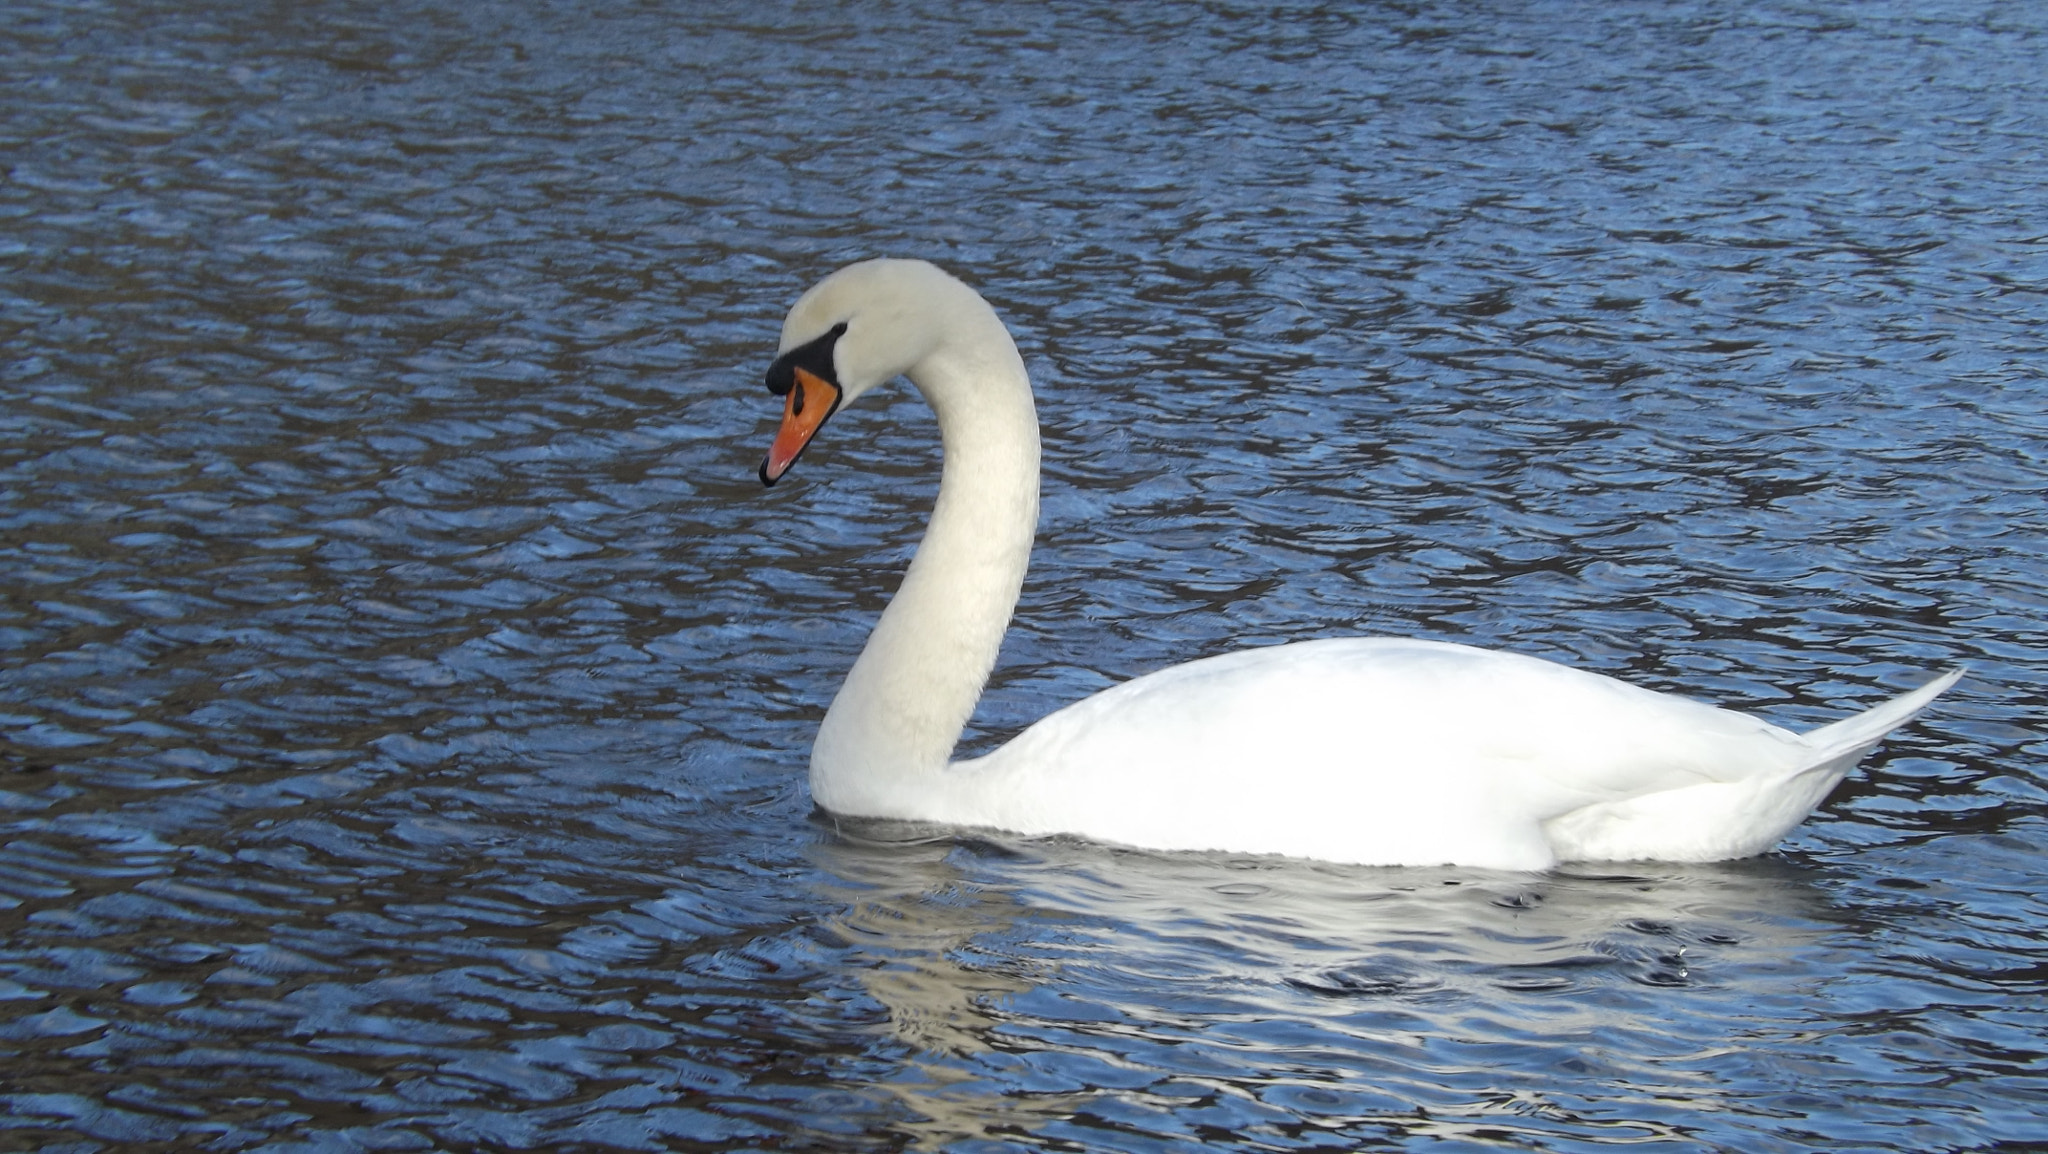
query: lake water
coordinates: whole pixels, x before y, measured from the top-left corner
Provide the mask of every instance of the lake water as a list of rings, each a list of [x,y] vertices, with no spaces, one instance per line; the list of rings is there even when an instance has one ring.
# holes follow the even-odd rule
[[[1242,5],[1174,3],[109,3],[14,0],[0,26],[0,819],[0,1148],[31,1150],[1727,1150],[2040,1150],[2048,1139],[2048,814],[2040,692],[2048,639],[2048,7],[1994,2]],[[1380,869],[983,838],[891,841],[814,817],[803,780],[812,731],[916,541],[935,486],[935,423],[907,388],[842,413],[788,482],[764,492],[753,475],[780,408],[760,385],[787,304],[828,270],[873,255],[926,256],[981,287],[1018,332],[1046,425],[1045,523],[1019,615],[967,745],[978,752],[1060,703],[1139,672],[1249,644],[1368,632],[1506,646],[1809,727],[1966,662],[1971,676],[1874,756],[1776,854],[1718,866],[1574,867],[1543,875]]]

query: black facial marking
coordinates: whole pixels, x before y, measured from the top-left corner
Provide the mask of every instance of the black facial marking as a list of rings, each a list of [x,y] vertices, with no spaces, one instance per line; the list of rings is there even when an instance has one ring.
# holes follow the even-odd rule
[[[766,384],[771,393],[779,396],[787,394],[794,386],[794,370],[800,367],[838,388],[839,384],[834,361],[834,345],[847,330],[847,324],[842,321],[820,336],[783,354],[767,369]]]

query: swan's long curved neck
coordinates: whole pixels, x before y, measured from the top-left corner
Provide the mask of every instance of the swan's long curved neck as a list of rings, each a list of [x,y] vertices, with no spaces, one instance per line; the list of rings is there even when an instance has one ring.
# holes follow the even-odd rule
[[[977,300],[972,315],[958,318],[947,340],[906,372],[938,415],[944,457],[939,493],[926,533],[904,578],[828,711],[813,748],[810,777],[813,799],[838,814],[947,818],[950,756],[988,678],[1019,594],[1037,521],[1040,444],[1029,380],[1013,342],[994,312]]]

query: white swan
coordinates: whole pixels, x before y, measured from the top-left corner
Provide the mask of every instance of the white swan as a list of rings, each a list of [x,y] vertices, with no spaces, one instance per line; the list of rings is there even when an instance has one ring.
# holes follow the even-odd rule
[[[1038,515],[1039,435],[1028,376],[1007,328],[977,292],[924,261],[876,260],[844,268],[803,294],[787,316],[768,387],[786,398],[783,422],[759,473],[767,485],[782,477],[837,407],[902,374],[936,410],[943,443],[942,481],[927,532],[901,584],[827,712],[811,753],[812,798],[829,813],[1084,837],[1157,849],[1271,853],[1359,864],[1452,864],[1532,871],[1570,860],[1721,860],[1763,853],[1802,820],[1864,753],[1961,676],[1959,670],[1858,715],[1802,735],[1748,717],[1525,656],[1438,642],[1376,638],[1321,640],[1235,652],[1147,674],[1056,711],[983,758],[951,763],[950,755],[984,687],[1020,591]]]

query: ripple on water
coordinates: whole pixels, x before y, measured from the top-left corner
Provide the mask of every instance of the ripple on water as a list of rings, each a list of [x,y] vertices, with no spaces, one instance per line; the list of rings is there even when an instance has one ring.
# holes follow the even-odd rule
[[[1473,1148],[1978,1149],[2037,1140],[2043,1054],[2040,727],[2044,453],[2041,25],[2033,10],[1877,3],[1842,12],[1700,3],[1581,12],[918,3],[846,16],[770,3],[654,8],[335,4],[271,13],[26,2],[0,31],[9,167],[0,188],[0,1062],[0,1146],[51,1149],[884,1149]],[[879,254],[932,256],[981,285],[1018,331],[1045,425],[1044,519],[1031,583],[967,748],[978,752],[1064,701],[1174,660],[1334,633],[1381,632],[1505,646],[1813,725],[1964,661],[1972,676],[1840,789],[1779,855],[1709,867],[1596,867],[1536,875],[1380,870],[838,826],[808,818],[804,743],[914,544],[934,487],[934,420],[906,391],[843,413],[795,482],[763,493],[750,473],[772,412],[757,378],[793,294],[837,263]]]

